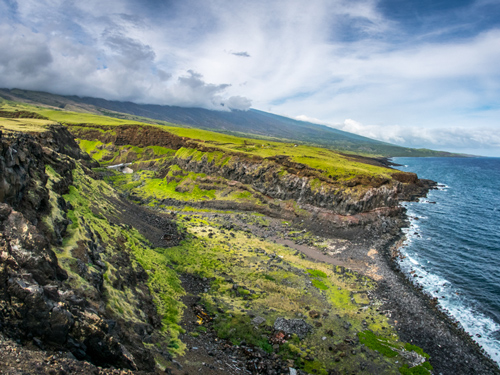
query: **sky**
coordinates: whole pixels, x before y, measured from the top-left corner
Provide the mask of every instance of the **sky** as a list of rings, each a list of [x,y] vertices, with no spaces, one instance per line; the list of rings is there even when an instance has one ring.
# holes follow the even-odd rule
[[[168,0],[0,0],[0,87],[47,91],[58,94],[99,97],[111,100],[127,100],[140,103],[174,105],[222,110],[246,110],[250,107],[302,120],[315,122],[395,144],[500,157],[500,0]]]

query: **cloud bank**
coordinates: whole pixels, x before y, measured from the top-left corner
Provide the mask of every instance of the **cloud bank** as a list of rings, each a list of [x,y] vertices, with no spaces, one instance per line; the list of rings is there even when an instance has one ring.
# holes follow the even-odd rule
[[[344,131],[360,135],[385,142],[412,148],[429,148],[437,150],[446,150],[457,153],[473,154],[480,151],[480,155],[487,156],[498,156],[498,149],[500,149],[500,133],[492,132],[492,128],[477,126],[479,127],[441,127],[425,128],[413,126],[387,125],[388,126],[374,125],[366,125],[351,119],[347,119],[340,123],[334,124],[323,121],[316,118],[311,118],[305,115],[295,116],[295,120],[310,122],[327,126]]]
[[[155,30],[147,27],[146,18],[125,14],[107,13],[109,9],[98,7],[90,11],[88,4],[67,4],[61,1],[48,3],[27,1],[22,3],[10,2],[0,2],[0,14],[4,14],[0,27],[0,87],[49,91],[53,93],[101,97],[112,100],[128,100],[142,103],[163,104],[223,110],[248,110],[251,105],[251,100],[241,95],[228,95],[229,83],[207,83],[202,74],[191,68],[194,63],[178,64],[179,52],[164,51],[164,45],[155,43]],[[5,23],[5,16],[9,11],[11,18]],[[172,55],[172,62],[164,55]],[[60,16],[60,22],[54,19]]]

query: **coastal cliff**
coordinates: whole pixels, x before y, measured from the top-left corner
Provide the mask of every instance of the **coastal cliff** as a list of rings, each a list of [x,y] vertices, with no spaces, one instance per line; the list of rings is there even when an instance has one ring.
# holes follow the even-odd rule
[[[433,367],[444,368],[437,349],[430,354],[410,341],[420,338],[406,329],[404,342],[399,336],[398,324],[383,307],[392,297],[381,288],[389,277],[381,262],[383,254],[399,235],[407,217],[398,202],[419,198],[434,186],[431,181],[419,180],[416,175],[383,168],[352,164],[341,156],[333,163],[309,161],[307,151],[291,145],[282,151],[281,145],[253,144],[246,140],[231,150],[224,144],[177,135],[160,127],[129,125],[117,127],[91,124],[46,125],[35,131],[3,130],[0,142],[0,329],[0,349],[5,357],[2,371],[37,363],[37,374],[60,368],[67,373],[114,373],[116,368],[123,372],[184,374],[202,370],[208,374],[289,374],[292,370],[302,374],[373,373],[430,373]],[[478,356],[470,365],[475,369],[497,370]],[[275,155],[263,154],[264,147],[275,147]]]
[[[435,186],[435,182],[419,179],[415,174],[389,170],[383,175],[357,173],[348,177],[332,174],[328,171],[295,161],[290,155],[278,155],[263,157],[253,154],[226,150],[222,152],[220,147],[198,139],[180,137],[156,127],[127,126],[117,127],[77,124],[69,127],[70,131],[86,145],[85,141],[92,142],[92,146],[86,150],[106,165],[128,163],[131,169],[138,172],[144,170],[153,171],[155,175],[147,175],[168,182],[180,182],[175,191],[188,193],[199,186],[202,190],[221,192],[208,200],[190,199],[192,205],[221,209],[236,207],[241,210],[254,211],[272,216],[309,223],[309,227],[319,234],[351,238],[355,227],[361,232],[368,231],[362,237],[382,235],[387,232],[398,230],[404,217],[399,202],[418,199]],[[235,192],[248,193],[253,199],[226,199]],[[178,205],[175,199],[167,195],[163,201],[166,205]],[[158,155],[151,151],[155,145],[165,148]],[[161,191],[156,190],[156,198],[160,199]],[[128,191],[134,195],[134,188]],[[145,189],[136,189],[143,193]],[[300,205],[304,210],[296,209]]]

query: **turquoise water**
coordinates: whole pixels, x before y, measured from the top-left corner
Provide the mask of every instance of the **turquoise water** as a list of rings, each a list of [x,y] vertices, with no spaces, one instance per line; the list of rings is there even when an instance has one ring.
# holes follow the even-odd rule
[[[405,229],[408,238],[401,252],[407,257],[401,261],[401,268],[408,273],[412,271],[418,276],[414,279],[431,295],[438,298],[440,305],[462,325],[496,362],[500,364],[500,158],[395,158],[394,162],[404,165],[396,168],[406,171],[417,173],[419,177],[434,180],[440,184],[439,189],[430,192],[428,197],[416,202],[406,203],[408,214],[411,218],[411,226]]]

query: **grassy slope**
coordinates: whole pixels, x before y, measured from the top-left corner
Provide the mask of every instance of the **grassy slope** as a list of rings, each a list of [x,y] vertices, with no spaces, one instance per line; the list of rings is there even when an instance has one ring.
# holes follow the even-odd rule
[[[135,264],[140,264],[150,275],[148,286],[163,322],[161,336],[165,346],[169,347],[174,354],[183,353],[184,345],[176,338],[182,329],[178,324],[184,307],[180,299],[184,293],[177,275],[165,265],[168,261],[165,256],[155,250],[136,229],[110,223],[105,215],[120,215],[109,198],[116,198],[116,191],[104,181],[95,180],[85,174],[79,166],[73,171],[74,185],[70,187],[70,192],[62,197],[73,207],[67,214],[72,223],[68,228],[62,246],[55,251],[60,264],[68,273],[70,286],[75,289],[81,289],[87,295],[90,301],[95,300],[98,293],[92,284],[75,272],[77,261],[74,252],[80,245],[97,237],[106,245],[101,257],[107,268],[104,278],[104,295],[107,310],[116,316],[127,321],[149,323],[137,308],[142,293],[132,285],[116,289],[114,285],[122,270],[116,268],[108,261],[124,251],[132,255],[132,268],[136,268]],[[58,197],[51,191],[52,214],[45,219],[50,228],[52,222],[62,219],[63,215],[57,203]],[[60,177],[52,168],[47,167],[46,172],[49,176],[49,190],[52,183],[57,183]],[[90,266],[89,273],[94,272]]]
[[[426,149],[414,149],[393,145],[321,125],[299,121],[270,113],[255,110],[228,112],[211,111],[199,108],[187,108],[151,105],[143,105],[127,102],[117,102],[94,98],[81,98],[74,96],[60,96],[47,93],[21,90],[0,90],[0,95],[17,98],[22,101],[26,100],[55,108],[63,108],[80,112],[99,114],[129,121],[135,121],[167,125],[169,121],[178,127],[189,126],[211,130],[220,133],[227,133],[255,139],[268,140],[279,140],[303,144],[315,145],[348,153],[361,154],[368,156],[458,156],[454,154]]]
[[[191,235],[178,247],[167,249],[151,248],[140,234],[134,230],[112,225],[96,211],[112,213],[114,208],[105,197],[116,194],[105,181],[94,181],[77,168],[74,175],[75,184],[64,198],[72,204],[73,208],[68,215],[72,222],[62,248],[58,253],[61,264],[70,273],[70,281],[75,288],[92,288],[87,282],[72,271],[73,258],[71,251],[79,241],[88,237],[88,227],[110,244],[108,251],[112,254],[117,250],[112,245],[116,238],[122,237],[138,263],[149,272],[149,286],[163,319],[166,345],[175,353],[182,354],[183,344],[177,340],[178,324],[183,307],[179,299],[183,293],[177,273],[187,272],[210,278],[212,288],[201,296],[205,304],[215,316],[213,325],[221,337],[230,340],[236,344],[243,340],[269,350],[273,350],[266,338],[272,332],[264,325],[255,330],[250,321],[249,313],[265,317],[267,325],[272,325],[276,317],[301,318],[316,327],[312,334],[300,341],[296,336],[280,347],[279,355],[294,362],[294,366],[322,374],[329,368],[358,373],[428,373],[427,369],[401,367],[405,360],[401,353],[405,350],[418,351],[402,342],[386,317],[377,312],[379,302],[368,297],[375,285],[371,280],[352,272],[345,272],[329,265],[307,261],[289,249],[235,228],[229,236],[226,222],[197,215],[179,215],[179,222]],[[189,135],[219,148],[220,152],[236,151],[251,155],[267,156],[287,153],[295,160],[346,176],[359,173],[383,174],[389,173],[385,169],[349,162],[344,158],[327,150],[272,142],[263,145],[251,140],[204,131],[171,127],[166,129],[182,136]],[[105,278],[109,309],[133,321],[142,319],[133,311],[134,297],[127,292],[114,289],[111,284],[117,270],[110,267]],[[175,196],[177,185],[159,189],[158,183],[147,171],[141,171],[135,175],[118,175],[114,180],[117,187],[126,190],[131,184],[147,198],[157,189],[167,196]],[[29,107],[55,121],[80,123],[97,122],[101,124],[118,125],[131,122],[120,120]],[[172,150],[158,148],[128,148],[136,158],[148,154],[158,158],[172,157]],[[96,141],[84,141],[80,145],[98,160],[103,159],[103,145]],[[200,194],[211,194],[191,189],[181,195],[187,201],[200,199]],[[203,176],[190,175],[173,168],[171,178],[177,171],[182,175],[177,184]],[[307,314],[308,309],[324,313],[319,320]],[[241,190],[231,197],[236,200],[250,198]],[[58,178],[54,171],[47,170],[55,183]],[[52,221],[60,216],[55,205]],[[364,371],[360,366],[361,362],[369,364]],[[267,225],[265,218],[260,218],[260,225]],[[53,203],[58,197],[51,197]]]
[[[29,110],[40,114],[53,121],[65,124],[94,124],[116,126],[130,124],[145,126],[153,126],[179,136],[186,137],[201,141],[208,146],[216,148],[224,153],[230,151],[244,154],[249,156],[254,155],[262,157],[268,157],[278,155],[285,155],[290,157],[292,161],[304,164],[321,171],[326,176],[334,175],[338,178],[349,179],[361,174],[376,175],[386,178],[390,178],[391,170],[352,161],[333,151],[323,148],[272,141],[263,141],[223,134],[205,130],[179,127],[173,125],[169,126],[154,125],[97,115],[56,110],[3,101],[0,108],[7,110]],[[93,151],[88,149],[85,151]]]
[[[50,125],[56,124],[56,122],[51,120],[35,119],[28,119],[20,118],[22,119],[12,118],[0,118],[0,130],[6,129],[5,130],[25,132],[40,132],[44,131]]]

